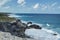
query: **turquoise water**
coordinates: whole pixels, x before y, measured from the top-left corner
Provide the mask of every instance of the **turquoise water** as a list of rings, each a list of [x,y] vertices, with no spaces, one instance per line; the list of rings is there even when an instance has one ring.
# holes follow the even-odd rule
[[[20,19],[26,21],[31,21],[35,23],[42,24],[42,27],[49,29],[50,29],[59,33],[60,33],[60,14],[14,14],[21,17],[17,17]]]

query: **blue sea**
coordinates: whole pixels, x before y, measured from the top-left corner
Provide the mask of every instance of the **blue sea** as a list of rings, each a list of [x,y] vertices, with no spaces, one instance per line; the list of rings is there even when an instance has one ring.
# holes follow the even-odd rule
[[[12,14],[16,16],[15,17],[24,21],[29,22],[30,21],[34,23],[41,24],[42,27],[47,29],[55,31],[59,33],[60,35],[60,14],[23,14],[15,13],[17,14]]]

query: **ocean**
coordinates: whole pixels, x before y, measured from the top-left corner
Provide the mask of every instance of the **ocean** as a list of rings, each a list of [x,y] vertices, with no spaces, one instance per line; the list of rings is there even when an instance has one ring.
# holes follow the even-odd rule
[[[16,15],[15,18],[17,15],[17,18],[28,22],[30,21],[34,23],[41,24],[42,24],[42,27],[55,31],[59,33],[60,33],[60,14],[14,14]]]
[[[26,22],[30,22],[31,20],[31,22],[36,24],[42,27],[43,29],[42,30],[36,29],[27,29],[25,32],[25,33],[33,38],[35,38],[39,40],[60,40],[60,14],[21,14],[15,13],[17,14],[9,14],[10,16],[8,17],[16,17],[14,18],[19,19]],[[51,35],[53,34],[55,34],[53,33],[58,33],[58,35],[56,36]],[[52,34],[50,34],[51,32]]]
[[[41,24],[42,27],[55,31],[59,33],[60,33],[60,14],[21,14],[15,13],[17,14],[13,14],[13,16],[11,15],[13,17],[17,17],[15,18],[20,19],[24,21],[30,22],[30,21],[34,23]]]

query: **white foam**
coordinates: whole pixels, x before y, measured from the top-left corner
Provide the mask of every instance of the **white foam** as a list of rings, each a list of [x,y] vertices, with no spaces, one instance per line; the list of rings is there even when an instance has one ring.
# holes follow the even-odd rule
[[[47,29],[42,27],[44,25],[42,24],[34,23],[32,24],[27,25],[29,26],[35,24],[39,25],[40,27],[41,25],[42,29],[43,30],[50,33],[54,33],[59,34],[57,32]],[[21,21],[27,24],[28,21],[23,21],[23,20]],[[32,22],[32,21],[31,20],[31,22]]]
[[[45,25],[50,26],[48,23]]]
[[[21,15],[23,16],[14,14],[9,14],[8,18],[9,17],[32,17],[34,16],[29,16]]]
[[[40,26],[41,28],[43,25],[44,24],[39,24],[32,21],[26,21],[22,20],[22,22],[27,24],[27,22],[32,22],[32,24],[27,25],[29,26],[35,24]]]
[[[22,15],[22,17],[32,17],[34,16],[30,16]]]
[[[40,30],[40,29],[34,29],[33,27],[32,29],[28,29],[25,32],[25,34],[31,37],[36,39],[39,39],[40,40],[42,39],[42,40],[45,39],[48,40],[49,39],[49,40],[58,40],[60,37],[59,33],[56,32],[45,28],[43,28]],[[42,28],[43,24],[34,23],[31,25],[36,24],[42,27]],[[26,23],[28,23],[26,21],[22,21]],[[53,34],[57,34],[57,36],[55,36]],[[44,38],[42,39],[42,38]],[[40,39],[39,39],[40,38]],[[52,38],[52,39],[51,39]]]
[[[60,35],[59,33],[56,37],[60,39]]]
[[[43,25],[44,24],[35,23],[32,24],[36,24],[40,26],[41,28]]]
[[[27,24],[27,21],[23,21],[22,19],[22,22]]]
[[[44,40],[42,39],[47,40],[58,40],[60,37],[60,36],[56,35],[58,36],[55,36],[50,33],[43,30],[31,28],[32,29],[26,29],[25,34],[35,39]]]
[[[57,32],[47,29],[43,28],[41,29],[43,30],[50,33],[57,33]]]
[[[23,16],[13,15],[15,14],[11,14],[7,17],[21,17]]]

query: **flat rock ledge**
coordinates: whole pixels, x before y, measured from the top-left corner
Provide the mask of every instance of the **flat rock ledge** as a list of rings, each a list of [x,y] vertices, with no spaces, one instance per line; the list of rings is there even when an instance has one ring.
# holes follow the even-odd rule
[[[23,38],[12,35],[10,33],[6,32],[1,32],[0,30],[0,40],[34,40],[36,39],[27,38]]]

